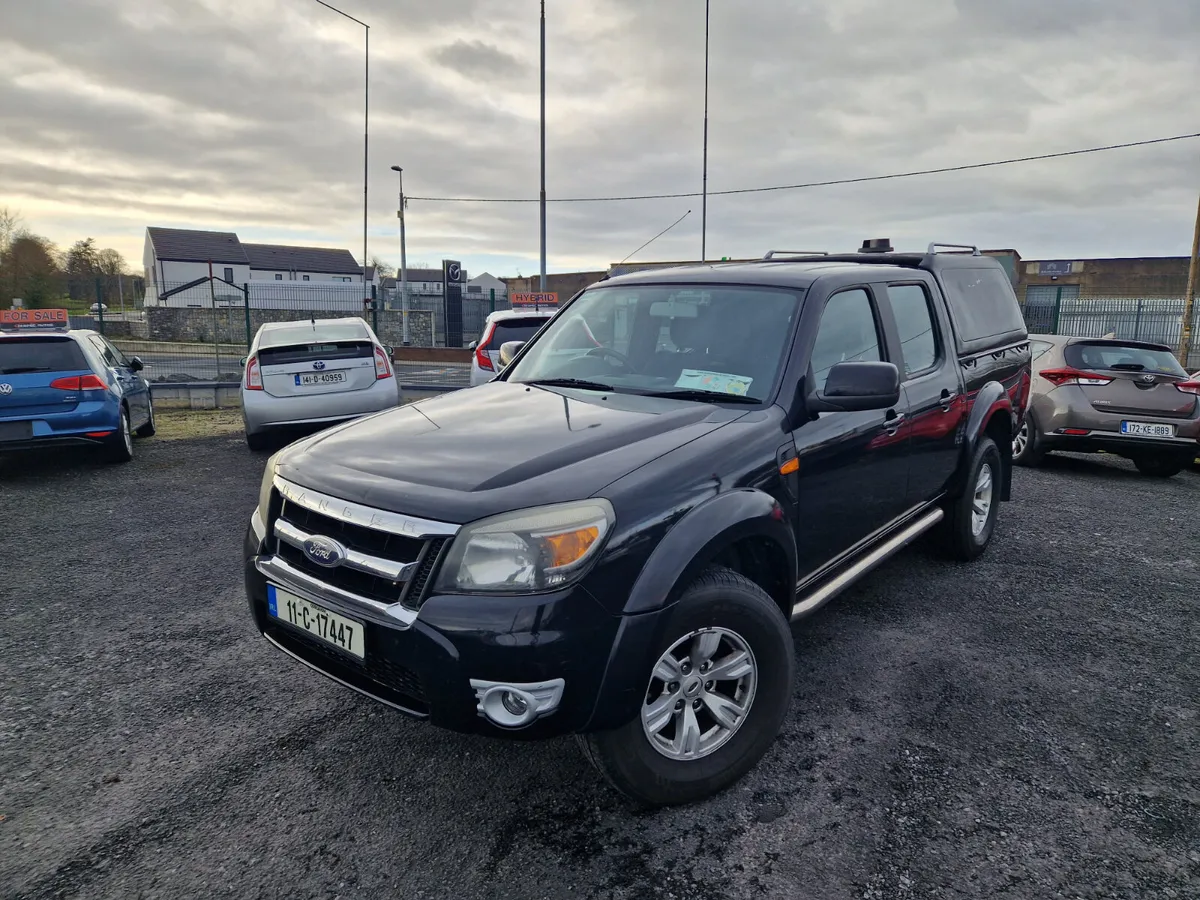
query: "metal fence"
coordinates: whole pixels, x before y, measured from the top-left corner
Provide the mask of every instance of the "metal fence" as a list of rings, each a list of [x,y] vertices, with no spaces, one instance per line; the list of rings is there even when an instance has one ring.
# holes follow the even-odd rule
[[[262,280],[236,285],[217,279],[158,286],[158,294],[140,298],[122,312],[94,307],[90,315],[72,316],[73,327],[97,329],[125,353],[143,359],[146,377],[157,383],[235,383],[242,377],[242,363],[255,333],[264,323],[358,316],[370,323],[384,344],[422,348],[446,346],[447,309],[443,297],[410,293],[407,315],[396,291],[382,291],[370,285],[365,298],[362,283],[317,283]],[[395,366],[402,385],[457,388],[469,383],[469,362],[427,362],[398,359]],[[461,330],[463,347],[480,336],[489,311],[509,308],[505,298],[464,294],[461,305]]]
[[[1033,333],[1070,335],[1084,337],[1100,337],[1111,334],[1118,338],[1163,343],[1178,352],[1181,343],[1184,306],[1183,298],[1170,299],[1154,298],[1097,298],[1063,297],[1060,293],[1043,301],[1026,302],[1024,314],[1028,329]],[[1189,366],[1200,369],[1200,303],[1193,308],[1193,319],[1188,358]]]
[[[219,280],[160,287],[158,295],[137,299],[122,312],[94,307],[91,316],[72,316],[73,327],[97,329],[128,355],[141,357],[149,380],[162,383],[232,383],[241,380],[242,362],[256,331],[265,323],[356,315],[368,321],[385,344],[423,348],[446,346],[448,308],[443,296],[410,292],[407,316],[396,291],[371,288],[365,300],[362,283],[315,283],[267,280],[235,285]],[[1023,311],[1030,332],[1100,337],[1111,333],[1117,337],[1163,343],[1175,349],[1179,347],[1184,306],[1183,298],[1079,298],[1057,292],[1028,297]],[[469,362],[396,361],[397,374],[404,385],[455,388],[469,383]],[[511,308],[504,296],[463,294],[460,313],[463,347],[480,337],[489,312]],[[1188,366],[1200,368],[1200,305],[1195,309]]]

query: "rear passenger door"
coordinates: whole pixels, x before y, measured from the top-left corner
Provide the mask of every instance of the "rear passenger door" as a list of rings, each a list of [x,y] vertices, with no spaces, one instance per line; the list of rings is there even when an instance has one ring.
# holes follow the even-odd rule
[[[968,406],[962,392],[957,355],[953,352],[948,322],[933,294],[935,287],[922,278],[890,282],[886,287],[885,315],[896,346],[894,360],[900,369],[903,394],[908,406],[908,426],[910,459],[907,495],[909,508],[931,499],[945,489],[956,469],[960,450],[961,432]]]
[[[812,574],[900,516],[905,510],[908,467],[904,393],[895,408],[857,412],[826,412],[800,424],[792,433],[799,463],[796,531],[801,579]],[[810,389],[821,390],[832,366],[845,361],[890,361],[877,303],[870,288],[860,286],[837,291],[827,299],[810,353],[807,379]]]

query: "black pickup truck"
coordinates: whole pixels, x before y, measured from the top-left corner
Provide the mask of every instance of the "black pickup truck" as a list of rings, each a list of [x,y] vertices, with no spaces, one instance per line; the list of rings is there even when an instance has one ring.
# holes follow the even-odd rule
[[[1030,357],[1027,333],[1010,283],[999,263],[971,248],[898,254],[884,241],[867,241],[860,252],[834,255],[772,253],[759,262],[659,269],[605,280],[574,296],[530,341],[505,350],[509,363],[493,381],[335,427],[286,447],[269,460],[245,544],[245,582],[254,623],[275,647],[340,683],[410,715],[450,729],[522,740],[575,733],[589,758],[620,792],[648,805],[690,802],[727,787],[755,765],[775,739],[790,705],[795,671],[792,625],[926,531],[953,557],[968,561],[984,551],[1010,488],[1012,438],[1029,403]]]

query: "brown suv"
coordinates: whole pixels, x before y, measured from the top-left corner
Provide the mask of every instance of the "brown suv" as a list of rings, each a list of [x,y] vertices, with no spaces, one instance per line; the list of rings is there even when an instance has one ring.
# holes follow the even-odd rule
[[[1104,451],[1131,459],[1143,474],[1171,478],[1192,462],[1200,448],[1200,381],[1190,379],[1168,346],[1146,342],[1045,335],[1031,337],[1033,379],[1030,409],[1012,445],[1015,463],[1034,467],[1050,451],[1091,452]]]

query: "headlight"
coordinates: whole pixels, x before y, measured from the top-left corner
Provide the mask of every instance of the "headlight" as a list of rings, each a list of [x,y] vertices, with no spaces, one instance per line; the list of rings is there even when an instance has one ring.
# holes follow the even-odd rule
[[[561,587],[576,579],[599,551],[615,520],[611,505],[607,500],[596,499],[507,513],[466,526],[457,535],[446,558],[435,586],[436,592],[533,592]]]
[[[268,459],[261,483],[258,504],[258,508],[263,524],[267,524],[268,513],[271,493],[276,466],[276,461],[279,454],[275,453]]]

